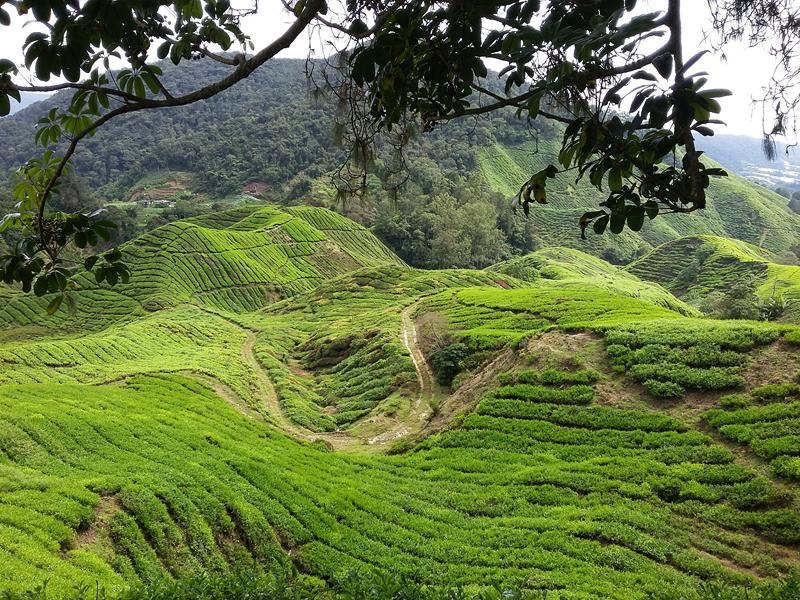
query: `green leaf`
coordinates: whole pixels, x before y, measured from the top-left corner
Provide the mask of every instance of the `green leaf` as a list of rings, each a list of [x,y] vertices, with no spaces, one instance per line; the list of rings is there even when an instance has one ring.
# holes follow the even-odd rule
[[[628,210],[627,219],[627,224],[630,229],[635,232],[640,231],[644,223],[645,211],[643,207],[632,207]]]
[[[657,58],[652,62],[658,72],[664,79],[668,79],[672,75],[673,62],[673,58],[671,54],[667,54]]]
[[[609,222],[609,216],[606,215],[599,218],[593,223],[593,229],[596,234],[601,235],[603,234]]]
[[[10,100],[9,96],[5,93],[0,93],[0,117],[7,116],[10,112],[11,105],[10,104]]]
[[[620,171],[615,167],[609,171],[608,178],[608,184],[611,191],[615,192],[619,191],[622,187],[623,183],[622,177]]]
[[[146,97],[145,87],[141,77],[137,77],[133,79],[133,85],[134,93],[137,97],[142,98]]]
[[[0,73],[4,73],[17,72],[16,66],[11,60],[5,59],[0,59]]]
[[[33,288],[34,293],[38,298],[44,295],[48,292],[49,284],[49,280],[48,276],[43,275],[38,277],[34,283]]]
[[[88,257],[84,260],[84,264],[85,270],[90,271],[91,271],[97,262],[100,256],[94,255]]]
[[[61,305],[64,299],[64,295],[58,295],[50,302],[47,308],[47,314],[51,316],[55,314]]]
[[[145,71],[141,73],[141,78],[147,86],[151,93],[155,95],[161,92],[156,79],[151,73]]]
[[[709,50],[704,50],[697,53],[687,60],[684,64],[681,70],[681,73],[685,73],[703,56],[709,52]]]
[[[624,211],[618,211],[611,214],[610,219],[610,228],[612,233],[617,234],[621,233],[625,227],[626,215]]]
[[[657,202],[650,200],[643,205],[646,214],[647,214],[648,218],[652,219],[656,218],[659,212],[660,208]]]
[[[657,77],[651,73],[641,70],[634,73],[631,77],[634,79],[640,79],[650,81],[657,81]]]
[[[708,99],[712,98],[716,98],[727,97],[732,95],[732,91],[725,89],[720,88],[718,89],[710,89],[700,92],[700,96]]]
[[[164,60],[169,53],[171,45],[171,41],[165,41],[158,47],[157,52],[157,56],[159,60]]]

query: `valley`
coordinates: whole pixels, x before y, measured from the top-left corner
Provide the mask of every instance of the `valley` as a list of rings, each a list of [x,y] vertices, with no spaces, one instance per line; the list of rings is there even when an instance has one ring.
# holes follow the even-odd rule
[[[131,586],[252,568],[297,571],[305,586],[336,586],[351,573],[389,572],[429,586],[460,586],[472,593],[511,586],[564,598],[707,598],[706,591],[748,589],[750,594],[790,576],[800,561],[800,428],[800,328],[789,311],[776,321],[714,320],[674,295],[753,269],[763,289],[793,277],[744,244],[711,237],[672,241],[624,269],[574,249],[550,247],[482,269],[422,270],[408,266],[367,229],[325,208],[272,206],[262,202],[165,224],[122,246],[124,259],[135,266],[130,282],[112,287],[86,277],[74,293],[75,314],[64,305],[51,318],[43,315],[49,300],[9,291],[0,312],[0,580],[7,591],[21,593],[45,583],[55,598],[83,585],[118,593]],[[675,272],[674,246],[714,243],[715,252],[690,277]]]
[[[257,68],[248,55],[210,53],[231,34],[228,1],[156,5],[150,29],[140,31],[143,8],[137,3],[128,43],[147,41],[127,70],[91,75],[92,86],[53,83],[46,99],[0,119],[0,405],[0,597],[4,600],[796,600],[800,595],[800,203],[793,193],[796,161],[768,162],[754,139],[708,135],[725,92],[685,73],[704,53],[681,59],[680,28],[667,34],[678,42],[628,78],[620,78],[644,41],[676,25],[639,14],[621,30],[610,3],[499,3],[488,16],[499,27],[468,51],[437,53],[404,46],[419,30],[385,36],[391,47],[321,74],[333,56],[273,57]],[[529,70],[548,43],[501,74],[488,71],[479,56],[536,47],[538,36],[568,37],[589,25],[586,38],[553,49],[558,69]],[[33,34],[32,51],[58,81],[90,73],[103,51],[66,73],[85,37],[80,26],[67,35],[69,53]],[[445,11],[458,33],[482,22],[458,17],[490,3],[464,3]],[[10,62],[0,59],[0,107],[14,99]],[[57,5],[32,3],[33,20],[60,19]],[[46,162],[73,149],[68,167],[52,180]],[[526,38],[490,39],[517,18]],[[156,45],[174,7],[183,27]],[[42,259],[64,268],[25,283]],[[616,74],[593,81],[585,76],[606,60]],[[321,2],[293,2],[292,21]],[[0,2],[0,29],[11,5],[24,15],[29,6]],[[558,18],[539,30],[540,4]],[[367,27],[359,10],[344,36]],[[400,27],[420,21],[406,17],[375,22]],[[76,16],[105,3],[72,3]],[[440,3],[391,2],[392,10]],[[598,101],[597,116],[576,103]],[[44,149],[44,159],[15,170]],[[116,110],[118,118],[85,130]],[[81,229],[108,220],[117,226]]]

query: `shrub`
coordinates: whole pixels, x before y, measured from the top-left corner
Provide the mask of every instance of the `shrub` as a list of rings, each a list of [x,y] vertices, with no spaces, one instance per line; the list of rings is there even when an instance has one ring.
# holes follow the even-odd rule
[[[790,456],[781,456],[772,461],[771,466],[774,473],[778,476],[790,479],[800,480],[800,457]]]
[[[592,384],[599,380],[600,375],[593,371],[578,371],[572,372],[553,369],[547,369],[542,371],[525,371],[518,374],[516,380],[520,383],[526,383],[548,385],[584,384]]]
[[[438,383],[444,386],[450,386],[454,378],[462,370],[462,361],[468,357],[470,353],[468,348],[464,343],[457,342],[444,347],[432,353],[430,357],[430,363],[433,369]]]
[[[594,398],[594,391],[592,387],[583,385],[578,385],[563,389],[556,389],[530,384],[517,384],[498,388],[493,392],[488,397],[501,398],[509,398],[534,402],[558,404],[589,404]]]
[[[671,363],[658,363],[654,364],[637,364],[631,370],[631,374],[642,382],[652,379],[671,382],[687,388],[707,390],[718,390],[745,386],[745,380],[735,369],[715,367],[705,369],[688,367],[686,365]]]
[[[775,505],[786,500],[785,498],[773,484],[766,477],[756,477],[749,481],[735,484],[728,496],[731,504],[740,509],[755,508],[762,508]]]
[[[681,482],[678,478],[671,477],[652,479],[649,483],[652,490],[660,499],[666,502],[675,502],[680,498],[681,492]]]
[[[550,594],[520,589],[515,586],[490,587],[470,592],[458,585],[443,581],[431,586],[417,583],[404,576],[379,573],[363,573],[351,570],[330,584],[309,576],[301,575],[292,577],[252,574],[203,575],[167,582],[161,582],[129,589],[117,596],[119,600],[226,600],[234,598],[252,600],[383,600],[407,598],[418,600],[450,600],[457,598],[472,600],[501,598],[516,599],[551,598]],[[687,588],[679,592],[667,588],[649,597],[655,600],[701,599],[706,600],[794,600],[800,596],[800,577],[796,575],[782,581],[751,582],[745,587],[714,581],[703,582],[697,590]],[[96,590],[94,586],[87,587],[59,600],[101,600],[112,597],[102,589]],[[56,596],[42,589],[22,594],[12,593],[3,596],[8,600],[56,600]],[[682,552],[679,559],[683,567],[694,566],[696,571],[700,560],[686,552]],[[618,553],[617,558],[624,561],[626,557]],[[556,599],[563,596],[556,594],[551,597]]]
[[[758,455],[764,458],[770,459],[785,455],[800,455],[800,435],[786,435],[788,436],[775,437],[768,439],[761,439],[753,440],[750,445],[753,451]]]
[[[741,394],[730,394],[720,398],[720,404],[723,408],[731,410],[742,408],[752,405],[752,400],[749,396]]]
[[[752,396],[763,402],[784,401],[791,397],[796,397],[800,396],[800,384],[794,384],[789,383],[785,384],[774,384],[762,386],[751,391]]]
[[[652,395],[661,398],[679,398],[683,396],[686,390],[679,384],[667,381],[660,381],[653,379],[648,379],[643,384]]]

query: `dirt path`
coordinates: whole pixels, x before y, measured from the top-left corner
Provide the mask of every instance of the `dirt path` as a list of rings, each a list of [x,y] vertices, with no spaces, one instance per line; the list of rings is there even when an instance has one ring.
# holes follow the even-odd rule
[[[256,332],[248,330],[246,339],[241,351],[241,357],[245,364],[250,367],[255,376],[253,383],[257,391],[257,398],[266,410],[267,416],[274,421],[275,425],[289,432],[296,434],[300,432],[283,411],[274,388],[263,367],[257,358],[254,350],[257,340]]]
[[[323,440],[337,450],[341,450],[360,445],[361,441],[350,436],[345,432],[315,432],[296,425],[285,413],[281,405],[272,383],[255,353],[255,347],[257,340],[257,333],[251,330],[247,330],[247,337],[241,352],[242,359],[250,368],[255,376],[254,382],[257,397],[265,410],[267,419],[271,421],[274,425],[294,438],[309,442]]]
[[[409,353],[414,364],[420,389],[419,394],[414,403],[414,414],[422,413],[429,414],[430,403],[435,393],[436,385],[432,369],[418,344],[418,332],[414,321],[410,315],[415,306],[410,306],[402,311],[401,316],[402,323],[401,328],[403,342]],[[423,408],[426,399],[428,406]]]
[[[408,351],[414,365],[417,376],[419,391],[412,403],[410,413],[404,421],[391,429],[369,439],[368,443],[372,445],[379,444],[386,444],[410,433],[420,431],[426,425],[432,414],[432,404],[437,388],[432,370],[418,344],[418,333],[416,325],[411,315],[417,305],[410,305],[401,311],[401,337],[404,345]]]
[[[411,314],[416,306],[412,305],[401,311],[401,338],[410,355],[417,374],[419,392],[412,402],[410,414],[392,427],[369,439],[357,437],[347,431],[327,432],[315,432],[296,425],[285,413],[270,379],[255,353],[258,332],[248,329],[229,319],[224,319],[247,335],[241,350],[241,359],[253,374],[252,387],[258,406],[251,406],[227,385],[214,378],[198,374],[193,375],[208,385],[239,412],[250,418],[260,417],[297,439],[310,442],[321,440],[327,443],[336,450],[351,450],[368,445],[377,449],[390,444],[401,437],[423,430],[431,415],[431,404],[438,389],[430,366],[418,345],[418,332]]]

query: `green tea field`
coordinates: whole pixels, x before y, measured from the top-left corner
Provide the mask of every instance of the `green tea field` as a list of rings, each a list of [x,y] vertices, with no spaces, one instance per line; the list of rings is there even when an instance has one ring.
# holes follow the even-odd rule
[[[624,270],[572,249],[550,248],[482,270],[423,271],[406,266],[368,230],[326,209],[248,206],[168,224],[122,247],[133,272],[130,283],[112,288],[86,278],[75,293],[77,312],[43,316],[48,301],[10,291],[0,298],[0,598],[46,587],[48,597],[94,598],[100,588],[112,598],[132,587],[235,572],[287,571],[320,591],[336,585],[350,573],[393,575],[427,587],[456,589],[450,597],[515,597],[579,599],[791,598],[792,592],[775,592],[800,567],[800,327],[789,321],[710,320],[671,293],[673,276],[644,277],[644,266]]]

